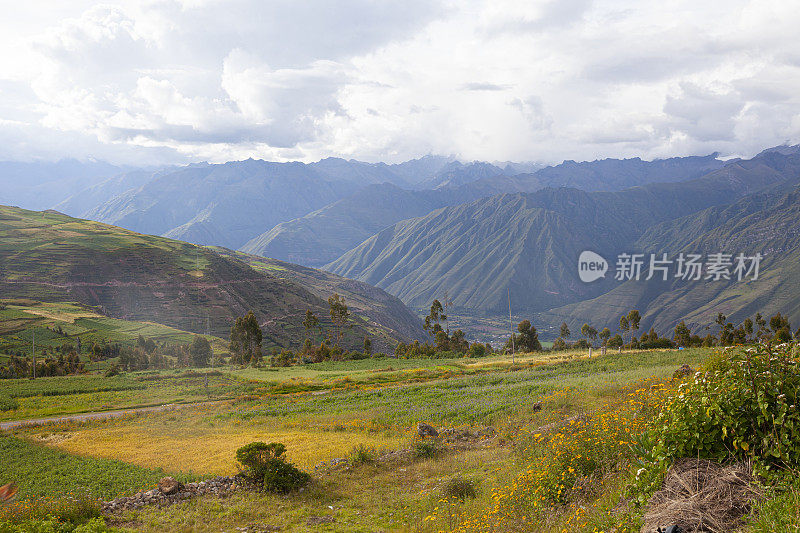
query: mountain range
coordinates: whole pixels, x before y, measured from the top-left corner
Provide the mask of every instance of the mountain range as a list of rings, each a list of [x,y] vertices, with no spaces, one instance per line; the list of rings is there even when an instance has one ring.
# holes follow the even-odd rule
[[[446,291],[453,302],[452,313],[490,317],[506,312],[510,293],[517,313],[528,314],[545,327],[565,321],[577,327],[584,321],[611,323],[624,308],[642,308],[644,326],[667,330],[682,316],[698,327],[708,325],[716,308],[736,318],[765,303],[781,303],[783,311],[795,313],[792,296],[780,297],[792,275],[793,241],[778,242],[780,235],[755,236],[750,230],[781,222],[784,236],[793,236],[792,204],[800,171],[800,148],[780,145],[749,159],[720,160],[716,154],[645,161],[638,158],[563,163],[543,168],[534,163],[460,162],[451,157],[429,156],[396,165],[330,158],[313,163],[277,163],[251,159],[221,164],[200,163],[183,167],[125,168],[92,162],[43,165],[0,163],[0,182],[11,180],[26,168],[34,175],[29,187],[12,188],[9,200],[34,197],[62,174],[67,185],[54,187],[39,198],[65,212],[142,233],[200,245],[220,261],[237,265],[241,277],[263,276],[279,285],[306,291],[293,304],[322,309],[331,290],[344,294],[358,306],[362,331],[382,330],[387,339],[420,337],[419,320],[404,304],[422,311]],[[613,261],[619,253],[709,252],[712,244],[739,243],[744,252],[764,253],[764,280],[727,285],[618,281],[610,275],[589,284],[577,277],[577,256],[589,249]],[[120,316],[131,311],[131,306],[108,296],[107,309]],[[257,307],[270,314],[290,311],[266,299]],[[60,299],[75,291],[71,281],[50,282],[61,287]],[[86,253],[86,245],[79,254],[85,265],[102,257]],[[275,329],[275,345],[297,336],[297,330],[283,337]],[[182,257],[196,248],[178,248],[169,253]],[[87,166],[84,180],[78,179],[80,165]],[[220,315],[219,323],[229,320],[230,309]],[[214,298],[251,302],[218,294]],[[185,330],[200,326],[174,323]],[[102,253],[118,253],[117,244]],[[155,268],[156,279],[168,275]],[[185,295],[172,296],[186,305]],[[160,307],[151,301],[148,313]]]
[[[734,161],[693,180],[638,186],[616,192],[587,192],[572,188],[548,188],[536,192],[500,195],[439,209],[421,217],[405,220],[382,230],[325,267],[335,273],[384,288],[414,308],[423,309],[447,290],[458,312],[498,314],[507,309],[507,290],[511,293],[517,311],[531,313],[550,311],[542,320],[548,323],[565,320],[574,325],[583,320],[612,325],[620,310],[640,306],[646,318],[642,326],[657,325],[646,304],[657,297],[656,290],[631,283],[620,285],[610,276],[587,285],[577,277],[577,261],[581,251],[592,250],[610,259],[621,253],[652,249],[644,246],[650,242],[660,250],[676,253],[713,230],[701,226],[708,219],[718,219],[731,226],[725,238],[731,243],[750,244],[743,252],[754,252],[754,246],[766,252],[778,248],[748,237],[735,238],[742,209],[726,211],[722,208],[743,200],[751,210],[762,204],[761,216],[770,219],[770,209],[757,199],[765,191],[785,191],[797,185],[800,174],[800,154],[768,151],[750,160]],[[664,314],[657,327],[673,326],[678,313]],[[648,294],[630,298],[632,287]],[[790,217],[785,223],[796,226],[800,221]],[[682,309],[699,309],[695,301]],[[792,252],[787,243],[780,254]],[[687,234],[696,236],[687,244]],[[589,309],[589,301],[598,304]],[[607,311],[599,314],[598,306]]]
[[[556,166],[542,168],[531,174],[506,175],[501,167],[477,162],[466,165],[447,164],[433,177],[424,182],[432,188],[427,190],[407,190],[390,183],[368,186],[340,200],[299,218],[281,223],[244,244],[240,249],[245,252],[318,267],[332,261],[377,232],[399,221],[423,215],[442,207],[460,204],[504,193],[531,192],[548,187],[568,186],[590,191],[600,190],[611,191],[645,183],[689,180],[721,167],[724,163],[713,155],[646,161],[639,159],[614,160],[610,159],[580,163],[568,161]]]

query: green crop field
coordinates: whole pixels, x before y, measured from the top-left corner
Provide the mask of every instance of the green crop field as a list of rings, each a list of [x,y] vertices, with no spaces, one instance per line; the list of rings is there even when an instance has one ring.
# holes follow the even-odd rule
[[[65,344],[75,344],[79,338],[85,347],[94,343],[116,343],[127,346],[134,346],[140,335],[160,343],[177,344],[189,344],[193,339],[195,334],[159,324],[115,319],[103,315],[96,309],[77,303],[68,302],[50,303],[21,299],[0,299],[0,354],[18,352],[25,355],[29,354],[34,336],[38,349],[55,348]],[[205,336],[210,342],[215,353],[227,353],[227,343],[218,337]],[[54,328],[59,328],[60,332],[56,332]]]

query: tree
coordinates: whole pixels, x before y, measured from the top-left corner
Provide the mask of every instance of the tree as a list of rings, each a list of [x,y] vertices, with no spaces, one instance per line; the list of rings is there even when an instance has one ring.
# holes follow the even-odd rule
[[[564,339],[568,339],[571,334],[571,333],[568,326],[567,326],[566,322],[562,322],[561,326],[560,327],[560,336]]]
[[[440,322],[447,321],[447,317],[444,313],[443,307],[441,303],[438,299],[435,299],[431,306],[429,315],[425,317],[423,327],[431,337],[436,337],[438,332],[443,331]]]
[[[716,320],[715,318],[715,322],[720,328],[719,335],[721,341],[722,337],[722,332],[724,328],[727,318],[723,313],[718,313]]]
[[[790,326],[787,318],[783,317],[780,312],[770,318],[769,325],[773,332],[776,333],[782,329],[786,328],[790,328]]]
[[[782,316],[780,312],[770,318],[769,325],[774,334],[774,340],[777,342],[786,342],[790,341],[792,337],[790,324],[787,318]]]
[[[336,339],[335,346],[338,347],[342,337],[344,327],[346,327],[350,314],[348,308],[345,303],[345,298],[335,293],[328,299],[330,310],[330,316],[336,330]]]
[[[230,338],[230,349],[233,355],[233,362],[241,364],[256,363],[261,360],[263,333],[254,314],[251,310],[245,317],[238,317],[234,325],[231,329]]]
[[[755,323],[757,327],[756,336],[759,340],[763,337],[766,332],[766,328],[767,324],[766,321],[763,317],[760,312],[755,315]]]
[[[607,345],[609,340],[611,336],[611,332],[609,328],[605,327],[599,334],[599,336],[601,340],[603,345]]]
[[[686,347],[691,344],[691,333],[689,329],[683,320],[675,327],[673,339],[676,345]]]
[[[194,366],[201,367],[209,366],[208,365],[212,355],[212,348],[208,340],[204,337],[197,335],[194,338],[189,348],[189,352]]]
[[[306,331],[306,340],[310,339],[310,331],[319,326],[319,320],[310,309],[307,309],[304,320],[302,323]]]
[[[622,335],[621,337],[624,344],[625,337],[630,329],[630,325],[628,317],[624,315],[620,317],[619,325],[619,329]]]
[[[536,328],[532,326],[529,320],[524,320],[518,324],[518,328],[519,335],[517,338],[518,346],[523,350],[527,352],[541,351],[542,347],[540,342],[538,339],[538,334]]]
[[[450,351],[450,339],[446,332],[441,330],[436,333],[435,337],[435,341],[436,351],[441,352]]]
[[[584,338],[589,339],[593,341],[597,339],[598,333],[596,329],[588,324],[589,323],[584,323],[581,329],[581,334]]]
[[[639,329],[641,317],[639,310],[634,309],[629,312],[627,316],[632,336]]]
[[[453,333],[450,339],[450,346],[451,350],[456,351],[462,353],[466,353],[469,348],[469,342],[465,338],[465,333],[460,329],[456,329]]]
[[[749,318],[746,318],[743,322],[742,326],[745,334],[746,336],[746,340],[749,340],[749,337],[752,336],[754,330],[753,329],[753,320]]]
[[[366,334],[364,337],[364,354],[368,356],[372,355],[372,343],[370,339]]]
[[[485,356],[487,352],[485,344],[474,343],[470,345],[468,352],[468,356],[472,358],[477,358]]]

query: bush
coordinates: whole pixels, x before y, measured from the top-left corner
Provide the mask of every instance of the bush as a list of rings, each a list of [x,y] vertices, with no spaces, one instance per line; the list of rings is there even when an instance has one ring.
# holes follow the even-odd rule
[[[0,412],[9,411],[18,409],[19,405],[17,400],[8,396],[0,394]]]
[[[117,365],[116,363],[113,363],[106,371],[104,375],[106,377],[111,377],[116,376],[120,374],[120,369]]]
[[[416,441],[413,446],[413,454],[415,458],[433,458],[441,453],[441,449],[439,445],[435,442]]]
[[[280,443],[272,443],[254,442],[239,448],[236,452],[236,457],[242,466],[242,476],[261,487],[266,492],[286,493],[300,488],[310,482],[310,476],[285,460],[285,446]]]
[[[797,358],[794,354],[795,346],[790,345],[774,348],[767,345],[745,350],[732,351],[726,356],[715,356],[710,362],[710,369],[691,380],[680,385],[677,392],[667,402],[656,420],[653,431],[647,435],[648,443],[642,446],[649,459],[663,467],[674,459],[685,457],[717,459],[752,460],[756,473],[763,475],[800,468],[800,412],[798,408],[800,381]]]
[[[81,525],[60,522],[55,518],[51,517],[46,519],[27,520],[23,522],[0,522],[0,533],[104,533],[114,531],[114,529],[109,529],[102,518],[95,518]]]
[[[473,481],[464,479],[459,477],[457,477],[448,481],[442,489],[442,496],[446,499],[454,499],[463,502],[467,499],[474,499],[478,495]]]
[[[275,367],[288,367],[293,365],[297,360],[297,359],[294,353],[288,350],[283,349],[278,353],[273,354],[270,358],[270,366]]]
[[[362,444],[360,444],[352,448],[348,455],[349,462],[353,465],[368,464],[374,464],[377,460],[377,453],[374,447],[369,447]]]

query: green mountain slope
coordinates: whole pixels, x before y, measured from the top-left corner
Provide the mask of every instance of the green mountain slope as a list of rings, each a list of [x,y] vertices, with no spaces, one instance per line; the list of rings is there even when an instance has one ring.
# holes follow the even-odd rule
[[[299,344],[304,336],[302,321],[306,309],[311,309],[323,319],[327,316],[327,302],[293,281],[258,271],[241,261],[220,255],[212,250],[167,238],[144,235],[110,225],[72,218],[54,211],[36,212],[0,206],[0,293],[6,298],[26,298],[45,301],[74,301],[98,307],[108,316],[128,320],[156,322],[184,330],[227,337],[232,320],[252,309],[262,322],[267,345],[289,346]],[[378,330],[357,316],[355,327],[348,333],[350,343],[356,347],[367,332],[377,334],[376,345],[393,349],[396,339],[404,337],[386,328]]]
[[[793,325],[800,322],[800,294],[796,291],[800,283],[800,189],[786,194],[774,192],[749,196],[730,206],[713,208],[649,229],[636,244],[636,248],[644,252],[668,253],[672,258],[681,253],[709,254],[718,252],[751,256],[757,253],[763,254],[758,280],[685,281],[680,279],[628,281],[597,298],[552,310],[543,316],[545,323],[552,324],[564,320],[577,326],[588,320],[601,324],[614,325],[622,313],[634,307],[643,310],[642,327],[668,333],[681,319],[697,331],[713,322],[720,311],[736,324],[758,312],[769,316],[779,312],[788,316]]]
[[[409,339],[426,339],[428,334],[422,328],[422,320],[397,298],[380,289],[362,282],[346,278],[324,271],[268,258],[233,251],[215,247],[214,250],[222,255],[232,257],[245,262],[257,270],[296,283],[322,299],[327,299],[333,292],[343,296],[352,312],[362,317],[374,328],[381,330],[389,337],[401,335]]]
[[[457,309],[496,314],[507,307],[506,294],[510,288],[517,309],[540,311],[598,296],[616,286],[610,277],[591,284],[580,283],[576,270],[578,256],[582,250],[593,250],[608,258],[629,250],[647,228],[717,205],[728,204],[744,196],[800,175],[800,157],[766,154],[752,160],[733,163],[694,180],[677,183],[658,183],[617,192],[585,192],[572,189],[546,189],[535,193],[497,196],[458,206],[442,208],[425,216],[400,222],[380,232],[327,266],[330,271],[384,288],[413,307],[423,308],[447,289]]]

